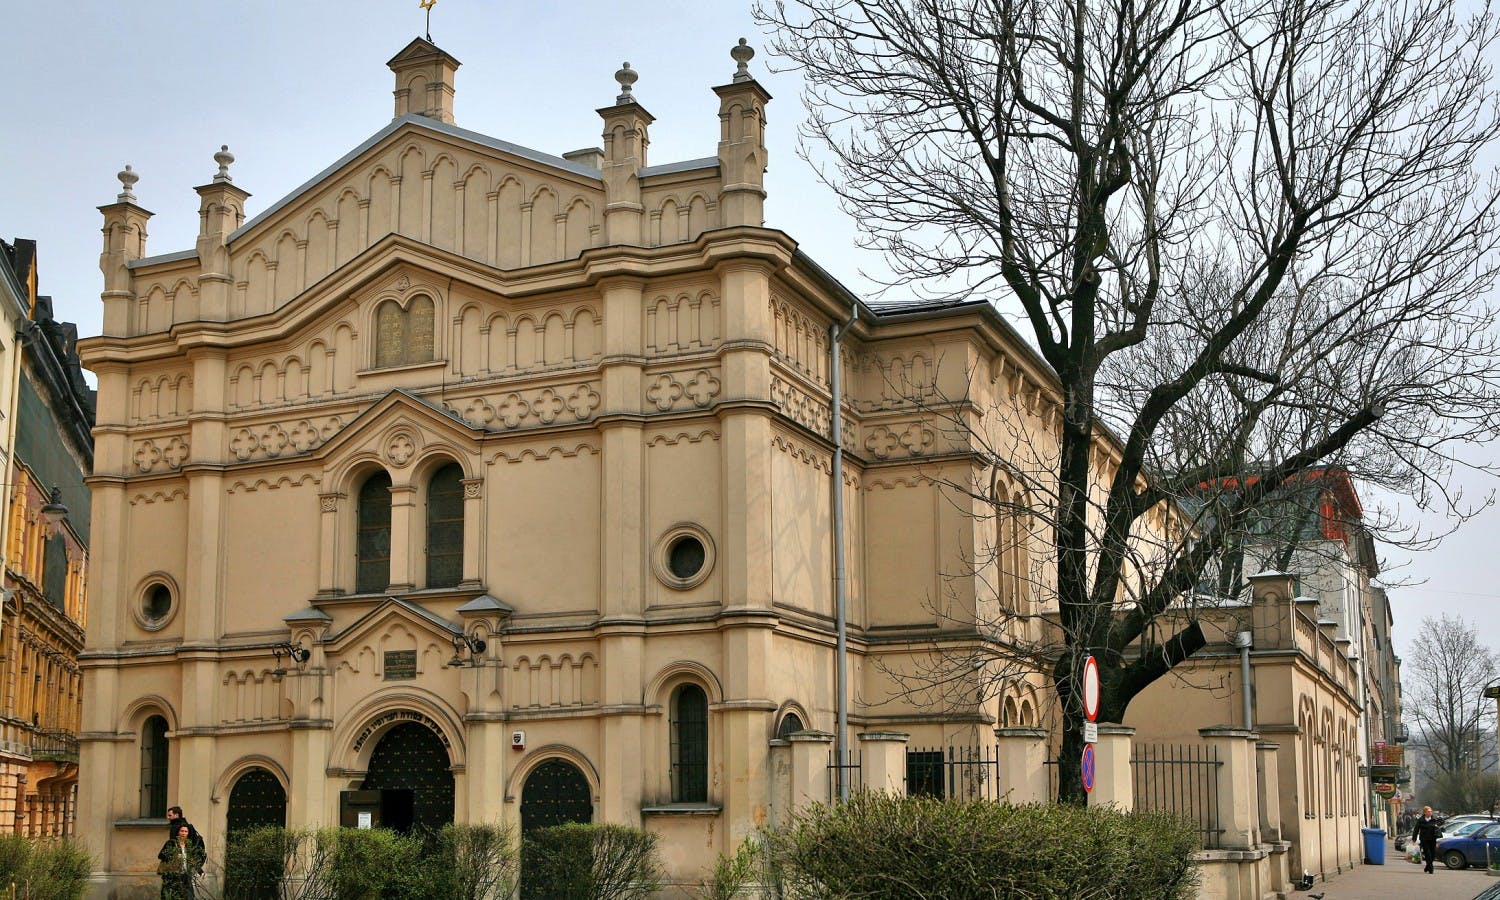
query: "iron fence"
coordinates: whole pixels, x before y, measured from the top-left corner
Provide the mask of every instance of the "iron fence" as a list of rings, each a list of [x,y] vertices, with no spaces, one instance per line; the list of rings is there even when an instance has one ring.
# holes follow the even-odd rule
[[[1133,745],[1131,764],[1134,809],[1171,812],[1194,821],[1204,849],[1217,849],[1225,829],[1219,825],[1218,770],[1222,763],[1213,747],[1190,744],[1153,744],[1137,743]]]
[[[829,751],[827,772],[828,778],[828,797],[835,799],[839,799],[839,776],[842,771],[851,793],[861,790],[863,786],[860,751],[850,750],[845,752],[842,761],[836,751]]]
[[[925,795],[948,799],[975,800],[980,799],[999,800],[999,760],[996,748],[985,746],[947,747],[909,749],[906,755],[906,791],[908,795]]]

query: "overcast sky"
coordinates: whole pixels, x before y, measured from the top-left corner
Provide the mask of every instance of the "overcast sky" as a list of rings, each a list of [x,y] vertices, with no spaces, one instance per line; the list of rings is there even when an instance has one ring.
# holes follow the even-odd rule
[[[226,143],[237,158],[231,170],[236,185],[252,193],[247,214],[254,216],[385,125],[392,118],[392,76],[384,63],[424,29],[417,0],[320,0],[308,3],[70,0],[7,5],[0,72],[8,109],[0,139],[0,237],[37,239],[42,293],[53,296],[59,318],[75,321],[85,336],[100,330],[99,206],[113,201],[120,188],[114,174],[127,162],[139,173],[138,201],[151,211],[148,255],[193,248],[197,230],[197,186],[217,171],[211,155]],[[611,104],[618,89],[612,74],[627,59],[640,74],[634,95],[653,114],[651,164],[714,155],[719,126],[713,86],[727,82],[735,69],[727,50],[743,35],[758,49],[765,43],[751,20],[748,3],[695,0],[532,2],[440,0],[432,12],[432,38],[463,64],[456,77],[455,124],[554,154],[600,144],[598,108]],[[854,246],[855,228],[796,152],[796,128],[803,116],[796,74],[772,74],[763,50],[750,67],[770,92],[766,224],[785,230],[849,287],[867,296],[873,285],[859,273],[884,271],[879,259]],[[1410,558],[1386,548],[1400,578],[1422,583],[1392,590],[1399,648],[1405,646],[1425,615],[1457,614],[1478,628],[1482,642],[1500,650],[1500,565],[1500,513],[1489,511],[1433,550]],[[1498,487],[1491,478],[1465,477],[1471,498]],[[1494,458],[1490,448],[1472,448],[1473,458]]]

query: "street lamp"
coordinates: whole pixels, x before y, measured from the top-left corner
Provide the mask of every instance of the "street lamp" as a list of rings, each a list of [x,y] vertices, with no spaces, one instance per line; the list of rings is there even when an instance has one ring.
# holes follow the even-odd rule
[[[48,502],[41,507],[40,512],[41,516],[51,527],[55,528],[68,518],[69,508],[63,503],[60,488],[55,484],[50,491]]]

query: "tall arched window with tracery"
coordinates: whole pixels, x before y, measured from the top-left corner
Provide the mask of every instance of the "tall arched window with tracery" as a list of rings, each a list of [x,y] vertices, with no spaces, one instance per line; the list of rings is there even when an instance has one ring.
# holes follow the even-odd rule
[[[672,801],[681,803],[707,802],[708,748],[708,704],[706,694],[700,686],[690,683],[679,686],[673,693],[670,708]]]
[[[167,808],[168,746],[167,734],[168,724],[165,718],[159,715],[153,715],[146,720],[142,727],[140,743],[140,766],[139,815],[144,818],[165,818]]]
[[[463,470],[457,463],[449,463],[438,469],[429,481],[427,495],[427,522],[426,543],[427,565],[427,588],[450,587],[459,584],[463,576],[464,513]]]
[[[380,470],[367,478],[359,490],[357,504],[356,567],[356,593],[374,593],[386,590],[390,583],[391,533],[391,479],[388,473]]]

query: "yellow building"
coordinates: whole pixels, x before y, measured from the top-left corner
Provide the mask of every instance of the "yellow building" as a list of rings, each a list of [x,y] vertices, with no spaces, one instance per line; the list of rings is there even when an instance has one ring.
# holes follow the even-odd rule
[[[841,589],[848,608],[847,749],[864,749],[864,784],[903,778],[907,743],[992,741],[993,726],[1040,723],[1037,688],[1023,678],[997,697],[966,690],[940,712],[894,690],[890,673],[977,640],[974,619],[1028,604],[1024,528],[938,483],[965,481],[975,465],[971,434],[944,426],[980,410],[1010,411],[994,428],[1045,431],[1056,420],[1048,370],[986,302],[874,311],[763,222],[766,92],[749,73],[750,47],[733,48],[737,69],[718,87],[720,140],[709,157],[652,166],[647,158],[652,117],[634,94],[635,70],[616,72],[618,97],[601,109],[603,146],[552,156],[454,125],[456,60],[421,38],[393,57],[395,120],[249,221],[227,148],[198,194],[201,230],[195,249],[145,257],[146,212],[127,167],[117,202],[104,206],[103,335],[85,341],[84,359],[100,380],[93,513],[110,540],[95,547],[85,681],[80,832],[99,856],[96,890],[149,890],[167,804],[180,804],[217,849],[230,829],[259,823],[433,825],[453,820],[536,824],[589,819],[654,828],[673,879],[695,883],[717,855],[806,796],[826,795],[839,726],[836,619]]]
[[[81,675],[77,660],[83,644],[90,501],[82,479],[92,463],[92,393],[83,383],[75,350],[76,332],[72,325],[53,320],[50,298],[37,295],[35,244],[29,240],[0,245],[0,273],[22,308],[13,382],[8,384],[8,460],[5,493],[8,505],[0,533],[4,566],[4,591],[0,611],[0,646],[3,658],[3,680],[0,684],[0,829],[35,836],[68,835],[74,833],[78,768],[77,732],[81,713]]]

